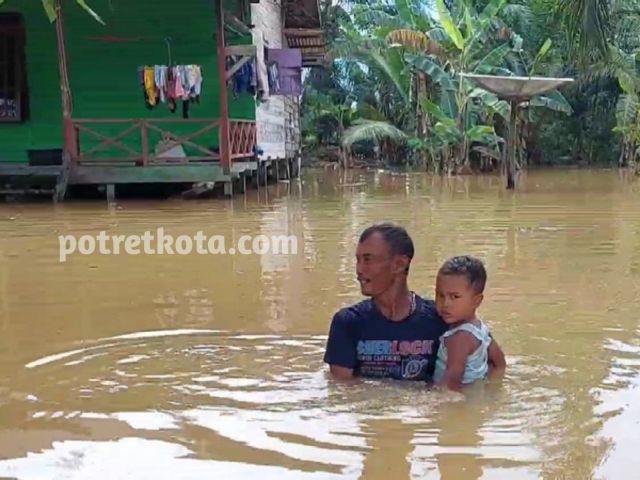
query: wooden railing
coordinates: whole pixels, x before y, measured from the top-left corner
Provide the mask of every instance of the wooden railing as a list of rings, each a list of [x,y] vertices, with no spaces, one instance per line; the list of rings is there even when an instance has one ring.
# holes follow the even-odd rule
[[[253,157],[255,154],[255,148],[257,133],[256,123],[254,121],[240,120],[234,120],[230,122],[230,143],[231,159],[233,160],[241,158]]]
[[[220,161],[220,154],[218,148],[213,146],[219,138],[220,119],[77,119],[72,121],[74,144],[72,155],[76,165],[170,165]],[[231,159],[253,157],[256,139],[256,130],[255,121],[233,120],[230,123],[230,143]]]

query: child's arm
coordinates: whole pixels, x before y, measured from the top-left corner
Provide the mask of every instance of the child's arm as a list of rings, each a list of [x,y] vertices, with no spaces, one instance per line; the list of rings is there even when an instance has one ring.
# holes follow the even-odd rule
[[[445,373],[444,381],[449,389],[456,391],[461,391],[462,384],[462,380],[465,370],[468,356],[478,347],[479,342],[472,334],[464,331],[460,331],[452,335],[444,340],[447,348],[447,365]]]
[[[505,356],[502,350],[497,341],[493,339],[489,346],[488,351],[488,360],[489,364],[494,370],[499,371],[504,371],[506,368],[506,361]]]

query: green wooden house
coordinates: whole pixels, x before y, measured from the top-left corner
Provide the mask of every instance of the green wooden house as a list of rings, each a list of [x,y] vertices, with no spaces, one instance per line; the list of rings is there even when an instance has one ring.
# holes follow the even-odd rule
[[[242,59],[255,56],[251,26],[251,1],[244,0],[93,0],[89,3],[105,22],[101,25],[72,0],[56,0],[57,20],[51,23],[43,11],[41,2],[34,0],[8,0],[0,5],[0,184],[4,175],[54,171],[58,182],[73,184],[176,183],[230,181],[247,171],[255,173],[256,101],[252,95],[233,91],[228,82],[242,64]],[[202,75],[202,84],[197,101],[179,102],[175,106],[159,102],[152,108],[145,100],[145,90],[139,71],[157,65],[197,65]]]

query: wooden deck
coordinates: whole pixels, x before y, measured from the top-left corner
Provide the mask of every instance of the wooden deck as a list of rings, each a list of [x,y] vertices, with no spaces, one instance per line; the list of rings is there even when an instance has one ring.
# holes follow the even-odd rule
[[[248,182],[256,187],[275,181],[297,177],[300,168],[296,161],[279,159],[255,161],[233,161],[230,174],[225,174],[220,162],[134,166],[130,164],[101,166],[97,165],[77,165],[70,167],[66,176],[62,166],[33,166],[18,164],[0,164],[0,195],[16,195],[20,194],[54,196],[60,187],[61,179],[64,179],[63,191],[68,186],[111,186],[134,184],[185,184],[198,185],[207,184],[212,188],[223,184],[228,195],[244,192]]]

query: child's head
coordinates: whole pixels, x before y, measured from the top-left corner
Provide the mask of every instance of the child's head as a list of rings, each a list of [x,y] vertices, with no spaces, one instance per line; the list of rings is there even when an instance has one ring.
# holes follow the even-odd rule
[[[473,319],[477,310],[483,299],[483,294],[487,278],[485,267],[479,259],[469,256],[458,256],[448,259],[441,267],[436,278],[436,306],[439,314],[447,324],[454,324]]]

